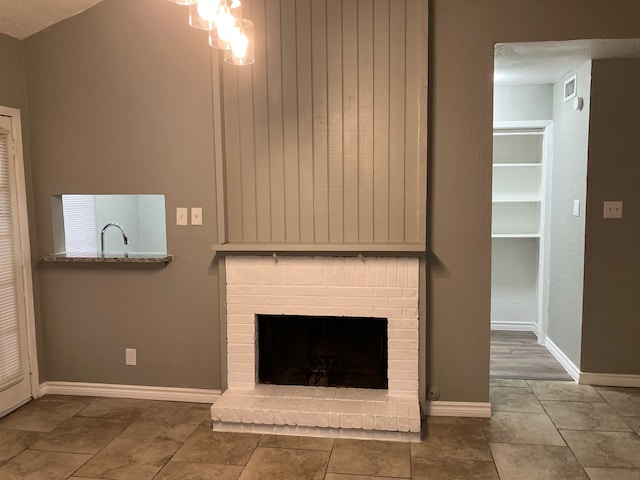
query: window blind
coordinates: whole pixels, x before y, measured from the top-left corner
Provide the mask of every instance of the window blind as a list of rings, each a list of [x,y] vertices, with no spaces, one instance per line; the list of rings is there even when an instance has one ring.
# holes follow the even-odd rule
[[[21,364],[21,347],[19,326],[17,278],[16,271],[17,265],[16,254],[14,214],[16,210],[12,193],[9,165],[9,136],[0,130],[0,391],[4,390],[22,380],[23,376]]]
[[[90,253],[95,254],[98,252],[97,229],[95,216],[96,204],[94,195],[62,195],[64,221],[65,243],[65,249],[67,253]]]

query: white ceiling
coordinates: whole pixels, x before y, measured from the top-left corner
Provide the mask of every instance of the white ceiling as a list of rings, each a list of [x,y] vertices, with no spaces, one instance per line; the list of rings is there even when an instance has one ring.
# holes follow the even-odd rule
[[[62,20],[75,15],[102,1],[103,0],[0,0],[0,32],[18,39],[23,39]]]
[[[552,84],[561,79],[571,71],[588,60],[594,59],[617,58],[640,58],[640,39],[590,39],[558,42],[514,43],[495,45],[495,63],[494,68],[496,85]]]

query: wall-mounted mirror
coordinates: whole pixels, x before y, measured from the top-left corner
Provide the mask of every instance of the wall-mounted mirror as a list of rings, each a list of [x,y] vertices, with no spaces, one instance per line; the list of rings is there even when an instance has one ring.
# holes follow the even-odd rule
[[[52,196],[54,253],[64,253],[68,255],[81,254],[91,256],[133,254],[154,254],[163,255],[167,254],[166,238],[165,203],[164,195],[88,195],[65,194]]]

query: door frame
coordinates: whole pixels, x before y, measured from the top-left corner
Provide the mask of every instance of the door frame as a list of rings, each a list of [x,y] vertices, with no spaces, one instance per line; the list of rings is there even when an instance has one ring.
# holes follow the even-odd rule
[[[33,285],[27,202],[26,182],[24,166],[24,159],[22,142],[21,113],[19,109],[8,107],[0,106],[0,115],[11,118],[11,134],[13,143],[15,182],[18,216],[18,224],[20,240],[19,246],[20,250],[23,284],[21,288],[24,293],[24,301],[28,351],[27,352],[31,391],[31,395],[34,399],[39,397],[40,387],[37,350]]]

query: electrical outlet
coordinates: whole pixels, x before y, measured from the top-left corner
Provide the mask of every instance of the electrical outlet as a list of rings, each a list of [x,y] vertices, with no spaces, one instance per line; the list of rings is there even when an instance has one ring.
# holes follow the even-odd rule
[[[604,207],[603,218],[618,218],[616,219],[622,218],[623,202],[621,201],[604,201]]]
[[[192,208],[191,209],[191,225],[196,225],[198,226],[203,225],[202,212],[202,208],[200,207],[194,207]]]
[[[130,348],[125,348],[125,364],[130,366],[134,366],[137,365],[137,356],[136,349]]]
[[[183,226],[189,225],[188,224],[188,208],[178,207],[176,209],[176,225]]]

